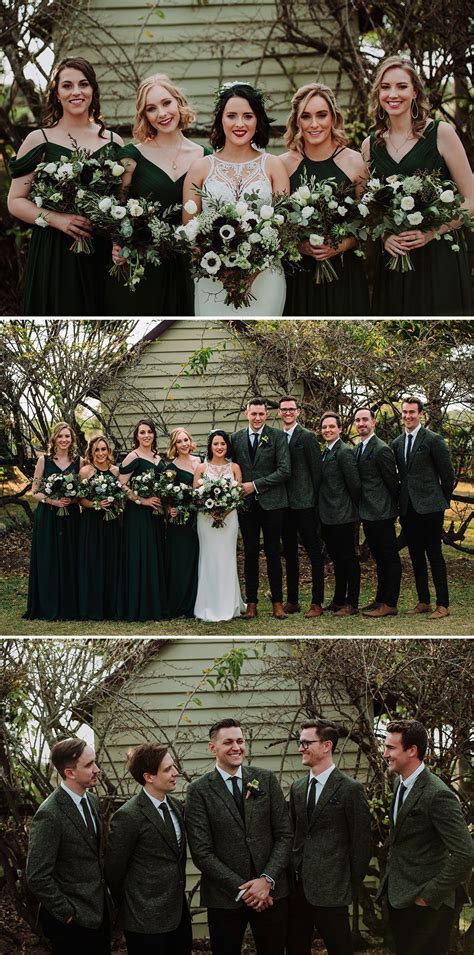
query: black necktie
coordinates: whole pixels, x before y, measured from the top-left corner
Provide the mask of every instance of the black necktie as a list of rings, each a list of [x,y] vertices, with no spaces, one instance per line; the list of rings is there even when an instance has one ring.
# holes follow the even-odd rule
[[[239,787],[238,780],[236,776],[229,776],[227,779],[231,781],[233,793],[233,797],[236,803],[239,812],[243,819],[244,814],[243,807],[243,801],[242,794]]]
[[[177,842],[177,837],[176,832],[170,812],[168,806],[165,802],[162,802],[159,807],[164,819],[165,826],[169,834],[172,838],[175,843]]]
[[[400,783],[399,792],[398,805],[397,814],[397,818],[402,806],[405,795],[407,791],[407,790],[403,783]]]
[[[251,435],[250,446],[250,454],[252,463],[254,462],[259,441],[259,437],[258,433],[254,433]]]
[[[324,463],[326,459],[329,452],[329,449],[327,448],[323,451],[322,456],[322,463]]]
[[[316,804],[316,787],[317,781],[314,776],[311,780],[309,790],[307,805],[307,811],[308,821],[310,821]]]
[[[412,446],[413,436],[412,434],[408,434],[407,446],[406,451],[406,465],[408,466],[409,461],[411,453]]]
[[[363,451],[363,444],[362,442],[358,445],[356,455],[356,460],[359,461],[362,455]]]
[[[93,821],[87,798],[83,796],[80,801],[81,808],[82,808],[86,824],[87,829],[90,836],[96,841],[98,840],[98,832],[96,832]]]

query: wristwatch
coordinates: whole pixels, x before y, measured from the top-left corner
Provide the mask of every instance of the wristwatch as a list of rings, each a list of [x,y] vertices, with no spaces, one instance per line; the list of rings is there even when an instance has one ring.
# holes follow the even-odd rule
[[[272,890],[274,890],[275,886],[275,881],[269,876],[265,873],[262,873],[262,877],[270,884]]]

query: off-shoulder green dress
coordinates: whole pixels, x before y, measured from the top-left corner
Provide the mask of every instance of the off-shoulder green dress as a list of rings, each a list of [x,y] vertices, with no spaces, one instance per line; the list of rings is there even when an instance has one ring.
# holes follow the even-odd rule
[[[117,517],[106,521],[104,509],[97,510],[83,507],[81,514],[79,540],[78,580],[79,598],[79,618],[85,620],[114,620],[117,615],[117,591],[120,557],[121,519]],[[113,474],[109,469],[100,473]]]
[[[169,617],[193,617],[194,604],[196,600],[199,553],[199,544],[196,527],[196,514],[192,514],[186,524],[181,525],[168,521],[166,536],[167,605]],[[167,466],[167,470],[172,468],[176,474],[175,483],[184,483],[192,485],[193,479],[193,474],[172,464]]]
[[[194,288],[186,257],[181,254],[175,254],[168,257],[158,266],[150,264],[146,266],[144,276],[132,292],[125,287],[119,278],[109,277],[106,286],[106,315],[131,315],[190,316],[194,315]],[[180,206],[170,220],[176,225],[180,225],[182,216],[181,210],[183,187],[185,175],[174,180],[162,169],[143,155],[135,145],[129,144],[119,151],[119,160],[133,159],[136,163],[127,198],[147,198],[160,203],[163,210],[176,204]],[[212,151],[204,147],[204,156]]]
[[[314,277],[316,265],[315,259],[310,256],[303,256],[296,269],[288,269],[286,273],[287,291],[284,312],[284,316],[361,316],[369,314],[370,309],[368,284],[363,260],[351,250],[329,260],[338,275],[338,280],[316,284]],[[336,163],[334,156],[341,151],[340,147],[331,158],[317,162],[305,156],[290,178],[290,192],[295,191],[304,182],[313,177],[320,181],[333,178],[338,182],[350,187],[351,180]]]
[[[160,620],[166,617],[166,610],[164,544],[164,518],[154,512],[152,508],[128,501],[125,506],[123,521],[117,608],[117,619],[132,621]],[[154,468],[160,474],[164,467],[162,460],[156,465],[138,456],[125,466],[120,465],[120,473],[125,474],[138,475]]]
[[[58,508],[47,503],[39,503],[36,509],[34,519],[30,565],[26,619],[63,620],[78,619],[78,595],[77,588],[78,566],[78,547],[80,512],[78,503],[70,503],[67,516],[60,516]],[[44,475],[45,479],[56,473],[67,474],[79,472],[80,458],[76,457],[65,469],[61,469],[49,456],[45,456]]]
[[[44,228],[33,225],[27,261],[23,307],[23,314],[42,316],[94,316],[103,314],[105,280],[111,264],[111,242],[102,238],[94,238],[94,252],[90,254],[75,253],[70,250],[72,239],[59,230],[49,226]],[[10,164],[12,178],[28,177],[40,162],[56,162],[64,155],[73,151],[71,148],[48,141],[42,129],[45,140],[18,159],[11,159]],[[111,146],[118,151],[119,147],[114,141],[110,138],[94,155]]]
[[[445,239],[431,241],[426,245],[409,253],[415,270],[408,272],[393,271],[387,267],[390,257],[378,242],[372,313],[376,315],[420,315],[431,316],[454,315],[470,315],[472,308],[468,260],[466,244],[462,230],[455,233],[455,240],[460,247],[460,252],[453,252]],[[447,166],[437,147],[438,121],[433,121],[424,134],[399,162],[392,158],[384,145],[377,142],[373,134],[370,138],[370,160],[373,173],[380,178],[396,174],[413,175],[422,171],[439,171],[442,177],[448,179],[452,178]]]

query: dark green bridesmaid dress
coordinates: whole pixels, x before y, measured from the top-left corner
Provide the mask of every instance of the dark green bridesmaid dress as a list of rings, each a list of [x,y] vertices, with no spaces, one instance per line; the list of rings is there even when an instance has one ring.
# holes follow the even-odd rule
[[[452,252],[449,243],[444,239],[431,241],[425,246],[409,253],[415,270],[404,273],[390,270],[387,266],[391,256],[382,248],[381,242],[377,244],[377,252],[372,313],[376,315],[417,315],[434,316],[471,314],[471,296],[467,250],[462,230],[455,232],[455,240],[460,246],[460,252]],[[425,131],[424,135],[399,162],[393,159],[382,144],[377,143],[373,134],[370,138],[370,157],[372,173],[381,178],[396,174],[412,175],[424,170],[439,171],[443,178],[452,179],[451,175],[437,147],[438,121],[433,121]]]
[[[24,615],[26,619],[65,620],[78,619],[78,600],[77,585],[78,563],[78,547],[80,512],[78,504],[74,503],[68,506],[68,516],[59,516],[57,507],[44,503],[39,503],[36,509],[34,518],[29,580],[27,609]],[[80,460],[78,456],[63,470],[49,457],[45,455],[44,479],[56,473],[79,473]]]
[[[127,501],[124,509],[117,607],[117,616],[119,620],[136,621],[160,620],[166,617],[165,590],[164,533],[164,517],[155,514],[150,507],[139,505],[132,501]],[[164,467],[162,460],[156,465],[138,456],[127,465],[120,467],[120,473],[125,474],[137,475],[152,469],[161,472]]]
[[[173,316],[194,316],[194,287],[185,255],[176,254],[165,259],[160,266],[146,265],[145,274],[133,292],[129,291],[118,278],[108,277],[106,287],[106,314],[111,315],[143,316],[148,315]],[[175,204],[182,205],[182,194],[185,174],[174,181],[160,167],[145,157],[135,145],[129,144],[121,149],[118,159],[135,159],[136,164],[127,198],[139,198],[144,197],[160,202],[163,210]],[[182,216],[181,209],[174,214],[172,221],[176,225],[180,225]],[[212,151],[204,148],[205,155]]]
[[[33,224],[27,263],[23,308],[23,314],[42,316],[94,316],[103,314],[105,280],[111,264],[111,242],[102,238],[94,238],[94,252],[90,254],[70,252],[72,241],[71,237],[52,227],[43,228]],[[31,174],[40,162],[57,162],[63,154],[73,152],[71,148],[48,141],[43,130],[45,141],[18,159],[12,159],[9,164],[13,179]],[[118,152],[119,146],[108,139],[95,155],[111,144]]]
[[[284,316],[358,316],[367,315],[370,309],[368,287],[363,260],[351,250],[329,260],[339,276],[331,282],[316,284],[314,279],[316,264],[311,256],[303,256],[295,270],[288,269],[286,273],[287,291],[284,312]],[[320,181],[331,178],[345,185],[351,185],[351,180],[337,165],[334,158],[342,150],[338,147],[333,156],[326,160],[316,161],[305,156],[290,178],[290,192],[294,191],[305,181],[313,177]]]
[[[199,553],[199,545],[196,527],[196,517],[193,513],[185,525],[179,525],[168,521],[166,541],[167,601],[169,617],[193,617],[197,591],[197,580]],[[174,465],[167,465],[167,470],[173,468],[176,473],[175,483],[193,484],[193,474]]]
[[[120,552],[121,520],[117,517],[112,520],[105,520],[105,511],[83,507],[80,521],[78,583],[79,595],[79,618],[85,620],[112,620],[117,618],[117,589],[120,561]],[[100,473],[111,474],[110,469]]]

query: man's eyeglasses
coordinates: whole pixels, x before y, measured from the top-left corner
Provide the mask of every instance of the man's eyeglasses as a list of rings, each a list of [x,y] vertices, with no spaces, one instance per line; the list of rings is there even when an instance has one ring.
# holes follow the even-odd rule
[[[299,747],[306,751],[313,743],[318,742],[323,742],[322,740],[318,739],[315,739],[311,740],[299,740],[298,743]]]

